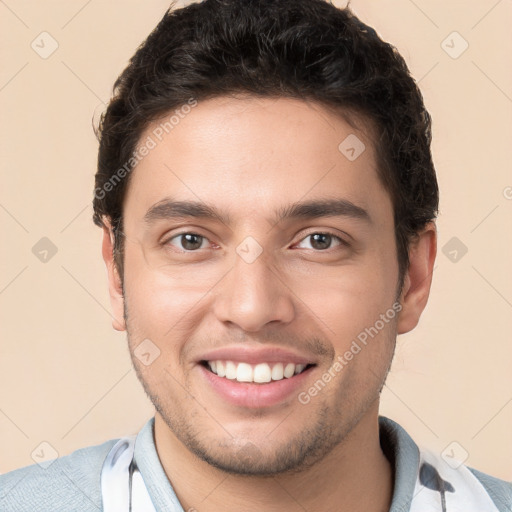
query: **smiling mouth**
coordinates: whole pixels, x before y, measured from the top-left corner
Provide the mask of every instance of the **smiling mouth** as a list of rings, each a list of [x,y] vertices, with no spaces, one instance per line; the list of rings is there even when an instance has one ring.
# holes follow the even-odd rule
[[[251,364],[243,362],[235,362],[227,360],[218,360],[214,361],[201,361],[202,366],[219,377],[239,382],[264,384],[291,378],[304,372],[315,366],[315,364],[296,364],[291,362],[287,363],[265,363]]]

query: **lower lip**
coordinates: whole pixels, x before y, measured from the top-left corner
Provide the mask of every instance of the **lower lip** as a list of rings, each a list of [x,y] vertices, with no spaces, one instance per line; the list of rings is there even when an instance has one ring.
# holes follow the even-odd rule
[[[199,368],[203,375],[214,390],[224,399],[234,405],[254,409],[274,406],[281,403],[295,393],[296,395],[305,389],[305,381],[314,367],[310,367],[299,374],[280,380],[262,384],[241,382],[221,377],[210,371],[200,364]]]

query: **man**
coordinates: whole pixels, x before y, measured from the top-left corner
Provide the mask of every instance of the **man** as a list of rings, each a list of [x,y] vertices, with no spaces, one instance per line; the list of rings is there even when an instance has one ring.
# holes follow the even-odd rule
[[[126,331],[133,365],[157,412],[137,435],[79,450],[44,469],[34,465],[2,476],[3,510],[319,511],[506,511],[512,508],[512,485],[461,465],[454,469],[433,453],[420,451],[400,425],[378,415],[379,397],[391,363],[397,335],[414,329],[427,302],[436,252],[437,183],[430,152],[430,116],[401,56],[349,11],[320,0],[208,0],[169,12],[141,46],[115,84],[115,94],[102,119],[94,201],[94,221],[104,229],[102,253],[108,272],[115,330]]]

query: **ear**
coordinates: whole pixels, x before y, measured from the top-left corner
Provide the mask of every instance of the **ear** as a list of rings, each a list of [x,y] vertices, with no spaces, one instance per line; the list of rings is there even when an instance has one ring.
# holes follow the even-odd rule
[[[126,330],[126,326],[124,316],[124,300],[121,279],[117,267],[115,263],[113,250],[114,246],[114,235],[111,227],[109,223],[105,222],[103,229],[102,254],[106,267],[108,279],[110,300],[112,309],[112,325],[115,330],[122,331]]]
[[[437,234],[435,222],[429,222],[423,230],[418,234],[418,239],[412,242],[409,251],[409,258],[410,264],[405,276],[403,289],[400,297],[400,301],[402,308],[398,320],[397,330],[398,334],[403,334],[408,332],[415,328],[426,305],[428,300],[432,279],[433,268],[435,260],[437,248]]]

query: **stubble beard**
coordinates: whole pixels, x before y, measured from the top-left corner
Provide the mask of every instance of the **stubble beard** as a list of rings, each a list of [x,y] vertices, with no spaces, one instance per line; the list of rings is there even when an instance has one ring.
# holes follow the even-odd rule
[[[267,442],[265,448],[249,441],[242,442],[232,437],[226,432],[224,439],[212,438],[202,433],[215,431],[218,424],[200,429],[194,422],[194,414],[187,414],[188,405],[195,401],[182,401],[183,407],[177,408],[170,398],[165,404],[147,381],[141,371],[144,366],[133,354],[131,323],[125,294],[124,309],[127,337],[133,366],[146,394],[174,436],[192,453],[201,460],[226,473],[233,475],[259,477],[265,478],[288,474],[297,474],[308,470],[326,457],[331,451],[344,442],[361,419],[379,397],[391,365],[392,356],[387,368],[375,389],[376,393],[365,395],[365,400],[354,405],[348,393],[342,389],[337,390],[341,396],[336,401],[342,407],[336,407],[318,399],[313,423],[279,445],[269,449]],[[205,409],[204,405],[199,404],[194,407]],[[297,407],[305,407],[308,405],[297,405]]]

